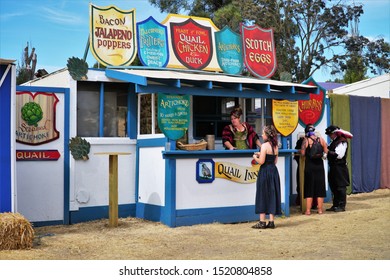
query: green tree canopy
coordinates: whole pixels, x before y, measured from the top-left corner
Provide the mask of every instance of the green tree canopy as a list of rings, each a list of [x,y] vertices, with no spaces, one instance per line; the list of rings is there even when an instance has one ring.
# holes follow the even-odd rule
[[[240,0],[212,1],[208,0],[149,0],[150,3],[158,7],[161,12],[178,13],[211,18],[218,28],[228,26],[234,30],[239,31],[239,23],[254,23],[263,28],[273,28],[277,52],[278,70],[273,78],[278,79],[286,73],[290,73],[293,81],[298,82],[304,81],[320,69],[329,68],[332,75],[345,74],[347,70],[351,72],[357,64],[361,66],[364,73],[368,68],[373,74],[390,73],[390,44],[381,38],[371,41],[362,36],[351,36],[348,30],[352,22],[357,22],[364,12],[363,5],[350,5],[348,1],[344,0]],[[358,50],[360,59],[354,58]]]

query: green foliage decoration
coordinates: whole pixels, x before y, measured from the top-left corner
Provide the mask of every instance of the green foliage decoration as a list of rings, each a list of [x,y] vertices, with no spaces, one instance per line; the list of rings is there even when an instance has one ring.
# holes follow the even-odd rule
[[[90,149],[90,143],[84,139],[78,136],[77,136],[70,139],[69,148],[74,159],[77,160],[88,160],[89,158],[88,153],[89,155]]]
[[[67,66],[69,73],[74,80],[86,80],[88,79],[87,75],[88,69],[88,64],[83,60],[76,57],[70,57],[67,62]]]

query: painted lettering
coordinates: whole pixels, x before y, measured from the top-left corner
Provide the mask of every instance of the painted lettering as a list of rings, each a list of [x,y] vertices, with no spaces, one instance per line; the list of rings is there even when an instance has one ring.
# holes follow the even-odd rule
[[[323,104],[322,100],[310,99],[312,100],[306,100],[301,103],[299,107],[299,112],[301,112],[304,110],[310,110],[321,111],[322,109]]]
[[[273,52],[272,46],[272,42],[267,40],[267,41],[255,39],[246,38],[245,41],[246,46],[248,49],[257,50]]]
[[[104,18],[104,16],[103,15],[99,15],[99,23],[102,24],[111,26],[118,25],[125,25],[126,23],[126,18],[116,18],[112,19],[108,18]]]
[[[221,174],[225,175],[227,178],[231,179],[232,177],[241,178],[242,174],[241,174],[239,169],[230,166],[226,166],[222,164],[219,164],[218,167],[218,173]]]

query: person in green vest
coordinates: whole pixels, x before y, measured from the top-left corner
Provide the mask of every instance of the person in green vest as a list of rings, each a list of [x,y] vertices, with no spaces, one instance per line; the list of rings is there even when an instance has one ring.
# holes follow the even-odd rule
[[[229,150],[242,149],[254,149],[261,147],[261,143],[257,134],[254,129],[249,123],[241,121],[242,112],[242,108],[236,108],[231,111],[230,116],[231,120],[231,124],[225,126],[222,132],[222,142],[225,148]]]

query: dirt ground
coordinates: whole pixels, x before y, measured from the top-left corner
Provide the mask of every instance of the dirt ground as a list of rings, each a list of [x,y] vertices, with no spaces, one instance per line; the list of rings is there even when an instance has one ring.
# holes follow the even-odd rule
[[[108,228],[108,220],[103,220],[64,226],[35,227],[36,236],[33,248],[28,250],[20,250],[0,251],[0,260],[390,260],[390,189],[381,189],[370,193],[348,195],[347,212],[335,213],[325,212],[321,215],[314,213],[310,216],[302,215],[297,207],[291,207],[291,216],[276,218],[276,229],[257,230],[250,227],[255,223],[222,224],[218,223],[171,228],[159,223],[132,218],[120,219],[118,227]],[[324,207],[330,207],[329,202]]]

